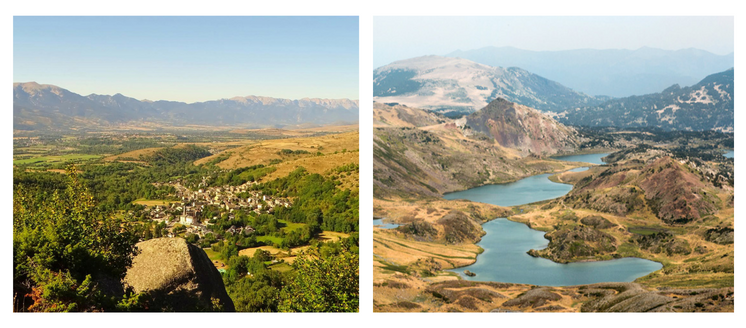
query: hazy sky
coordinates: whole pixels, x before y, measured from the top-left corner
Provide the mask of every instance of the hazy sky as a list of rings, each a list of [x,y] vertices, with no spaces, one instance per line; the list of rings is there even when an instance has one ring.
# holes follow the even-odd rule
[[[35,81],[42,84],[53,84],[83,95],[120,93],[137,99],[168,100],[191,102],[252,95],[296,99],[305,97],[358,99],[358,17],[14,17],[14,82]]]
[[[379,67],[395,61],[425,55],[444,55],[456,50],[470,50],[491,46],[510,46],[527,50],[546,51],[588,48],[595,49],[637,49],[644,46],[669,50],[696,48],[722,55],[734,52],[734,17],[523,17],[401,17],[374,17],[373,37],[374,41],[374,67]]]

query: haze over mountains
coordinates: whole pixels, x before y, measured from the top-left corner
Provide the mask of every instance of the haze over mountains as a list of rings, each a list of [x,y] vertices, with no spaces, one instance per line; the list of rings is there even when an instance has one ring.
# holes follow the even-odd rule
[[[520,68],[514,67],[506,68],[489,66],[465,59],[436,56],[423,56],[395,62],[374,70],[374,100],[383,103],[396,103],[429,110],[451,117],[457,117],[475,112],[494,100],[500,98],[549,113],[564,124],[580,126],[655,127],[667,130],[709,130],[732,131],[734,126],[734,107],[733,70],[730,66],[720,73],[708,72],[700,82],[691,86],[668,85],[648,94],[613,99],[605,96],[592,96],[576,91],[561,84]],[[632,72],[636,66],[630,63]]]
[[[183,102],[138,100],[120,94],[83,96],[57,86],[29,82],[13,84],[14,100],[14,130],[39,130],[92,129],[101,128],[112,125],[148,122],[157,124],[181,126],[186,125],[236,126],[253,127],[277,127],[303,125],[322,125],[356,123],[359,118],[359,100],[306,98],[295,100],[255,96],[239,97],[187,104]]]
[[[660,91],[674,84],[689,85],[696,83],[704,77],[715,72],[723,71],[734,66],[734,54],[718,55],[702,50],[691,48],[672,51],[645,47],[636,50],[616,49],[597,50],[593,49],[583,49],[560,51],[532,51],[509,47],[486,47],[467,51],[458,50],[444,56],[462,58],[486,65],[505,67],[519,67],[564,85],[577,91],[595,96],[602,95],[618,97],[647,94]]]

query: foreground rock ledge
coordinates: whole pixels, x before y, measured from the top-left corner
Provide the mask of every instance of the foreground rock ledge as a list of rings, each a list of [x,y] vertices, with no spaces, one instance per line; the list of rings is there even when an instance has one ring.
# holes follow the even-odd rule
[[[183,238],[159,238],[137,243],[140,252],[133,260],[133,265],[127,272],[124,283],[134,288],[135,292],[147,292],[152,298],[152,311],[211,311],[216,310],[235,311],[234,305],[227,293],[220,274],[212,264],[205,252],[198,247],[187,243]]]

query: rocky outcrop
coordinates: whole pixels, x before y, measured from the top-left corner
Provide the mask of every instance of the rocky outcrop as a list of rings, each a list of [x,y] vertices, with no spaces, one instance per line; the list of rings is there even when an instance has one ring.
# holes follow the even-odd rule
[[[727,227],[720,228],[708,229],[705,233],[705,239],[708,241],[723,245],[728,244],[734,244],[734,229]]]
[[[154,311],[223,311],[235,311],[234,305],[227,293],[220,274],[207,256],[204,251],[180,238],[159,238],[137,243],[140,252],[133,260],[133,265],[127,272],[124,283],[133,288],[135,292],[147,294],[149,300],[148,309]]]
[[[560,152],[568,152],[574,150],[579,144],[577,132],[573,129],[564,125],[535,109],[513,103],[499,97],[485,107],[467,117],[467,124],[473,131],[483,133],[492,138],[503,147],[518,149],[525,154],[551,155]]]
[[[415,240],[422,241],[434,241],[437,237],[438,231],[429,222],[422,220],[416,220],[409,223],[395,228],[396,230],[414,238]]]
[[[483,231],[478,223],[461,211],[453,210],[436,221],[439,224],[443,226],[445,235],[444,238],[447,243],[458,244],[465,242],[476,242],[481,238]]]
[[[657,254],[664,253],[670,256],[677,254],[691,254],[691,248],[688,242],[682,239],[677,239],[671,232],[657,232],[649,235],[634,235],[633,240],[639,244],[641,248]]]
[[[617,226],[601,216],[595,215],[591,216],[588,216],[581,219],[580,222],[585,225],[590,226],[596,229],[605,229],[614,227]]]
[[[596,256],[616,251],[616,239],[612,236],[608,234],[586,226],[576,226],[571,228],[565,227],[546,234],[544,237],[550,240],[549,245],[545,248],[541,250],[530,250],[528,254],[534,256],[547,258],[558,263],[567,263],[572,261],[595,257]]]

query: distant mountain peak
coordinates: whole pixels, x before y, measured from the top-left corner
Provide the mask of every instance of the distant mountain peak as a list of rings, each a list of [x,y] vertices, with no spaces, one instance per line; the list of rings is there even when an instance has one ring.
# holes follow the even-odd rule
[[[397,61],[374,70],[374,100],[387,103],[395,102],[409,106],[445,112],[455,112],[469,113],[484,107],[491,101],[499,97],[545,111],[561,111],[566,109],[600,102],[591,97],[568,88],[518,67],[505,68],[488,66],[464,58],[436,56],[423,56]]]

